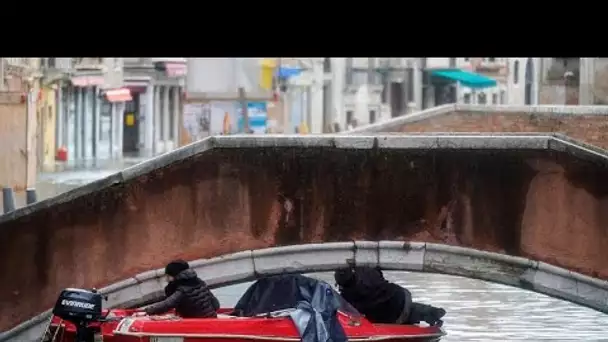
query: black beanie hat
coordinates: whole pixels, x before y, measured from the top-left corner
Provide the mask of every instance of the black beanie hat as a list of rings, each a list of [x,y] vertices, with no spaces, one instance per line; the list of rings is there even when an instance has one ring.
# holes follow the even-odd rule
[[[165,272],[165,274],[170,276],[175,277],[180,273],[185,270],[189,269],[189,265],[186,261],[179,259],[181,260],[175,260],[166,265]]]
[[[336,280],[337,285],[344,287],[347,287],[352,284],[355,280],[355,274],[353,269],[349,267],[350,268],[344,268],[336,270],[334,274],[335,282]]]

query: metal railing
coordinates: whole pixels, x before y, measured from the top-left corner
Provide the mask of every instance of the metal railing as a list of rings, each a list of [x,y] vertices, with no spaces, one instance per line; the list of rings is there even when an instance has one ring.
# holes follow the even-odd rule
[[[5,57],[7,58],[4,58],[7,65],[19,67],[29,67],[30,65],[30,63],[29,58],[11,58]]]

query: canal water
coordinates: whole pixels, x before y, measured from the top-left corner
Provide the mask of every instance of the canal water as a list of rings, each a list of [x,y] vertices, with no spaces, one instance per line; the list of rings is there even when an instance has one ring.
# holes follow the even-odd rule
[[[510,341],[608,341],[608,315],[563,301],[517,288],[470,279],[445,275],[402,272],[385,272],[386,278],[410,289],[414,297],[414,300],[442,307],[448,312],[443,322],[448,335],[443,341],[491,341],[495,340]],[[134,161],[97,170],[76,169],[40,175],[38,181],[39,199],[49,197],[108,175],[138,161]],[[224,307],[234,305],[250,283],[246,283],[214,290]],[[329,273],[318,273],[311,276],[325,280],[333,284],[333,275]]]
[[[442,341],[580,341],[608,341],[608,316],[593,310],[540,294],[508,286],[466,278],[437,274],[402,272],[385,272],[385,278],[408,288],[416,301],[442,307],[448,312],[444,318],[444,328],[448,334]],[[244,283],[214,290],[223,307],[232,307],[251,283]],[[333,273],[316,273],[309,275],[333,283]]]

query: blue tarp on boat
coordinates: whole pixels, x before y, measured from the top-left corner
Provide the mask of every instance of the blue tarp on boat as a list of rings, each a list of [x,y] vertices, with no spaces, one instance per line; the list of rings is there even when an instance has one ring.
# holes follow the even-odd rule
[[[338,310],[353,315],[361,315],[349,304],[326,282],[300,275],[280,275],[260,279],[250,286],[235,306],[235,310],[239,315],[248,317],[291,309],[289,315],[296,326],[303,342],[347,342],[347,337],[336,315]]]

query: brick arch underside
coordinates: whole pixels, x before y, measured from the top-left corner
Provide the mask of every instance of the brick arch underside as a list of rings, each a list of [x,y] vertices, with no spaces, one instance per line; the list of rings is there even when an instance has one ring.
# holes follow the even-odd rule
[[[197,259],[268,247],[310,243],[361,240],[421,241],[466,247],[538,260],[600,279],[608,279],[608,266],[605,262],[608,251],[608,182],[605,168],[556,152],[539,151],[343,150],[328,147],[319,149],[291,148],[250,150],[244,149],[216,149],[132,180],[2,225],[0,231],[0,268],[11,279],[0,284],[0,330],[6,330],[50,307],[59,290],[67,286],[102,287],[143,271],[157,268],[173,258]]]
[[[352,264],[379,267],[385,270],[398,270],[449,274],[504,284],[530,290],[555,297],[607,313],[608,285],[606,281],[596,279],[541,262],[519,257],[442,244],[394,241],[352,241],[330,243],[298,245],[239,252],[210,259],[201,259],[190,262],[191,267],[214,288],[252,280],[264,276],[289,273],[302,273],[334,270]],[[164,268],[141,273],[135,276],[115,283],[100,290],[108,296],[104,307],[138,307],[161,299],[164,292]],[[48,311],[25,322],[11,331],[0,335],[0,341],[18,340],[23,341],[32,341],[39,337],[46,328],[50,315]]]

